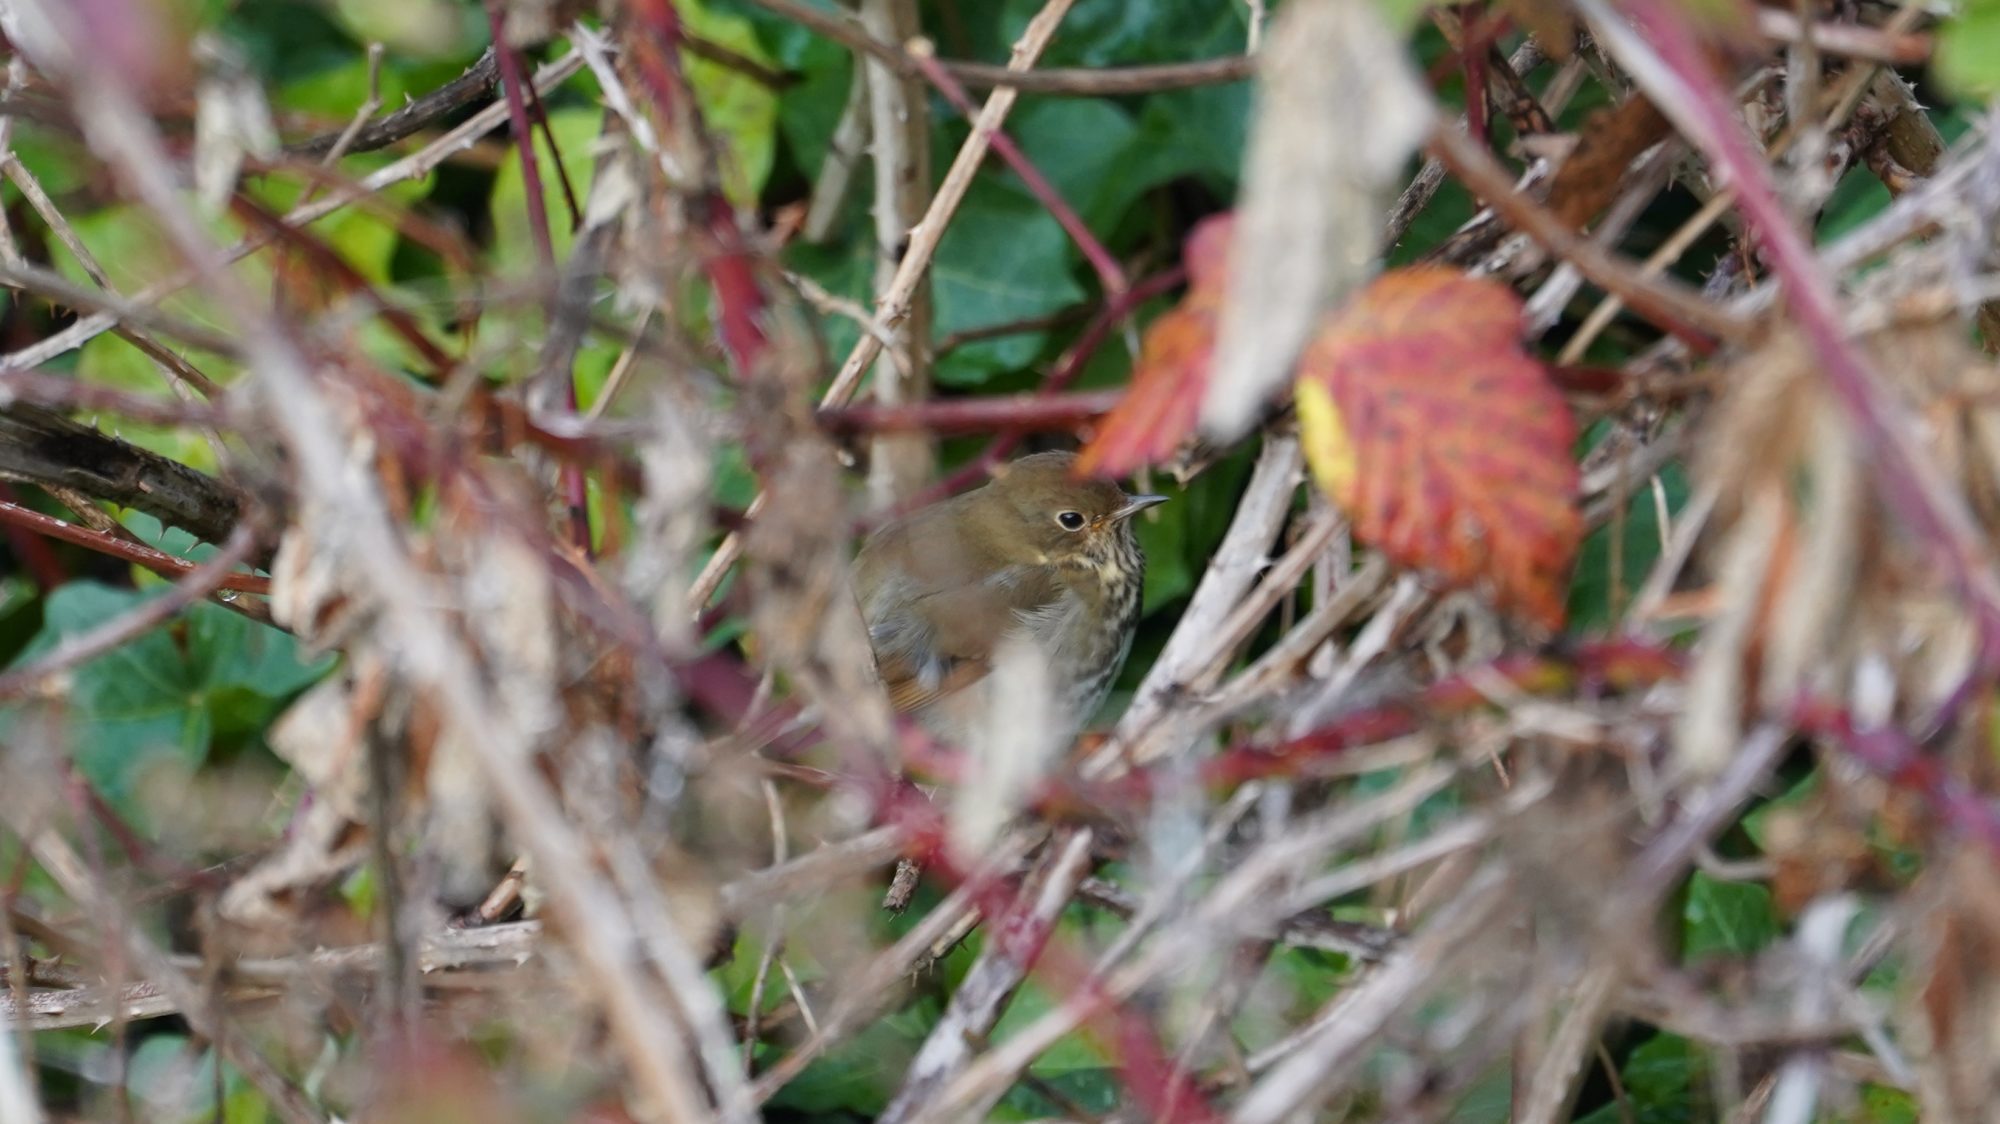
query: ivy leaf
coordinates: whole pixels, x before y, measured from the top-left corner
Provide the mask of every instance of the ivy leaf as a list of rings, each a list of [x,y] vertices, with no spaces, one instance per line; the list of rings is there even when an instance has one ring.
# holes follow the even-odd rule
[[[162,765],[191,769],[205,759],[218,733],[242,733],[260,728],[275,714],[280,703],[312,683],[330,667],[331,660],[303,661],[292,636],[203,602],[175,621],[70,670],[72,685],[63,711],[64,729],[74,761],[84,777],[128,816],[139,812],[134,800],[149,770]],[[43,626],[16,663],[28,663],[53,649],[65,639],[97,627],[157,595],[90,582],[70,582],[46,597]]]
[[[1140,140],[1124,172],[1134,183],[1153,186],[1191,175],[1229,195],[1234,194],[1247,141],[1247,123],[1251,115],[1251,93],[1246,83],[1164,93],[1148,98],[1139,116]]]
[[[1227,192],[1233,191],[1242,160],[1250,116],[1251,88],[1248,81],[1154,94],[1139,100],[1137,134],[1117,167],[1119,184],[1133,198],[1158,185],[1191,175]],[[1198,5],[1157,0],[1135,0],[1118,4],[1078,5],[1042,59],[1042,66],[1103,67],[1155,63],[1165,59],[1215,58],[1243,51],[1248,31],[1248,10],[1241,4]],[[977,57],[1002,58],[1042,5],[1040,0],[1008,0],[996,24],[973,20],[972,53]],[[1019,115],[1038,103],[1031,101],[1017,109],[1009,130],[1018,130]],[[1095,225],[1082,199],[1072,200]]]
[[[809,177],[817,179],[850,97],[855,68],[853,53],[831,41],[790,23],[779,27],[778,61],[788,71],[801,77],[778,101],[778,127],[799,166]],[[864,192],[850,192],[849,204],[857,203]]]
[[[1575,503],[1579,475],[1571,454],[1577,427],[1567,405],[1541,366],[1520,346],[1520,300],[1505,286],[1440,267],[1415,267],[1381,275],[1329,320],[1304,353],[1296,386],[1302,443],[1320,487],[1351,515],[1357,537],[1401,564],[1429,569],[1453,587],[1490,582],[1499,604],[1552,629],[1562,625],[1564,579],[1581,539],[1582,519]]]
[[[1086,295],[1071,275],[1072,246],[1058,223],[1036,201],[988,180],[980,180],[970,190],[940,243],[932,270],[936,333],[939,338],[968,330],[1016,322],[1051,314],[1079,301]],[[1047,335],[1046,331],[1021,333],[970,343],[951,352],[938,363],[937,380],[950,384],[975,386],[994,374],[1022,369],[1035,360]]]
[[[1779,929],[1769,890],[1760,885],[1720,881],[1698,871],[1691,876],[1684,913],[1686,939],[1684,953],[1690,959],[1715,954],[1741,956],[1758,952],[1778,937]]]
[[[1191,283],[1181,303],[1152,322],[1147,328],[1129,390],[1103,421],[1080,457],[1079,472],[1123,477],[1143,466],[1163,462],[1193,433],[1206,386],[1226,282],[1227,249],[1233,218],[1227,213],[1204,220],[1188,236],[1183,256]]]
[[[1580,1118],[1578,1124],[1618,1124],[1635,1119],[1651,1124],[1680,1124],[1715,1118],[1708,1100],[1709,1076],[1702,1052],[1682,1037],[1661,1033],[1635,1047],[1621,1069],[1626,1101],[1616,1100]]]
[[[931,270],[934,305],[933,332],[936,339],[978,328],[1017,322],[1055,313],[1080,301],[1085,294],[1070,275],[1074,251],[1059,225],[1036,202],[986,177],[975,181],[939,245]],[[1037,360],[1049,332],[1025,331],[967,343],[940,357],[935,374],[940,384],[977,387],[996,375],[1022,370]],[[788,252],[788,263],[829,291],[867,306],[872,305],[873,237],[860,237],[838,246],[795,245]],[[820,320],[827,351],[837,360],[851,349],[860,334],[851,319],[829,314]]]
[[[1131,116],[1110,100],[1077,98],[1031,100],[1018,107],[1009,118],[1007,129],[1036,167],[1043,171],[1060,196],[1071,204],[1088,227],[1102,231],[1112,226],[1132,202],[1151,186],[1124,174],[1139,134]],[[1008,183],[1019,183],[1010,174]]]

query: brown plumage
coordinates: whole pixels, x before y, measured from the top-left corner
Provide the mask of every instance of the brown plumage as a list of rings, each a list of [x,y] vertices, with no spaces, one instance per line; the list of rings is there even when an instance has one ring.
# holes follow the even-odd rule
[[[1111,482],[1073,479],[1074,454],[1044,452],[1014,461],[982,488],[917,511],[876,531],[856,561],[856,591],[885,686],[897,709],[914,713],[937,734],[961,742],[986,712],[980,691],[1004,637],[1025,638],[1048,664],[1061,724],[1073,729],[1089,718],[1108,691],[1129,649],[1143,589],[1144,558],[1128,520],[1165,497],[1128,495]]]

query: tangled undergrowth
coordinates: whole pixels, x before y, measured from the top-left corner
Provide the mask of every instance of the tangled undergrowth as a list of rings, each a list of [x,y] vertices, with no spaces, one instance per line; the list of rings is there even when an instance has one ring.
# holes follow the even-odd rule
[[[2000,86],[1991,0],[1945,18],[1917,5],[1715,6],[1648,0],[1412,6],[1345,0],[1225,3],[410,0],[397,4],[7,0],[0,126],[0,526],[0,875],[0,1120],[1405,1121],[1983,1120],[2000,1093],[2000,825],[1990,706],[2000,668],[2000,367],[1993,362],[2000,157],[1980,96]],[[1085,467],[1172,497],[1138,518],[1148,562],[1138,640],[1109,705],[1073,747],[1028,754],[1039,699],[960,746],[892,711],[847,583],[858,537],[1037,448],[1080,448]]]

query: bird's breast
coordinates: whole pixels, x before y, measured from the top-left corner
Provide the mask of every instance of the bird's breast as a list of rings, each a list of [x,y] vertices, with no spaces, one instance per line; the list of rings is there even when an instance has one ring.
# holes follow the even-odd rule
[[[1137,556],[1137,544],[1120,544],[1121,549],[1111,556],[1083,558],[1069,567],[1060,595],[1042,607],[1018,614],[1022,627],[1049,659],[1053,679],[1063,697],[1058,701],[1068,709],[1077,725],[1089,720],[1105,699],[1128,655],[1139,614],[1143,585],[1143,560]]]

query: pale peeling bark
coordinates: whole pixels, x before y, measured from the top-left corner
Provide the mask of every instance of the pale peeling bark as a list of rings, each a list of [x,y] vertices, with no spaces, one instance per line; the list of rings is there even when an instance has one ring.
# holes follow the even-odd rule
[[[912,229],[922,220],[931,200],[928,103],[921,82],[897,74],[881,62],[870,59],[865,69],[875,175],[874,212],[877,247],[875,289],[878,296],[891,290]],[[890,353],[878,359],[873,370],[876,401],[886,405],[920,402],[930,395],[932,306],[928,278],[910,296],[907,317],[887,326],[892,338]],[[871,443],[870,500],[879,509],[913,494],[933,477],[935,441],[920,432],[881,435]],[[864,0],[859,11],[864,28],[882,42],[904,43],[921,33],[916,0]]]

